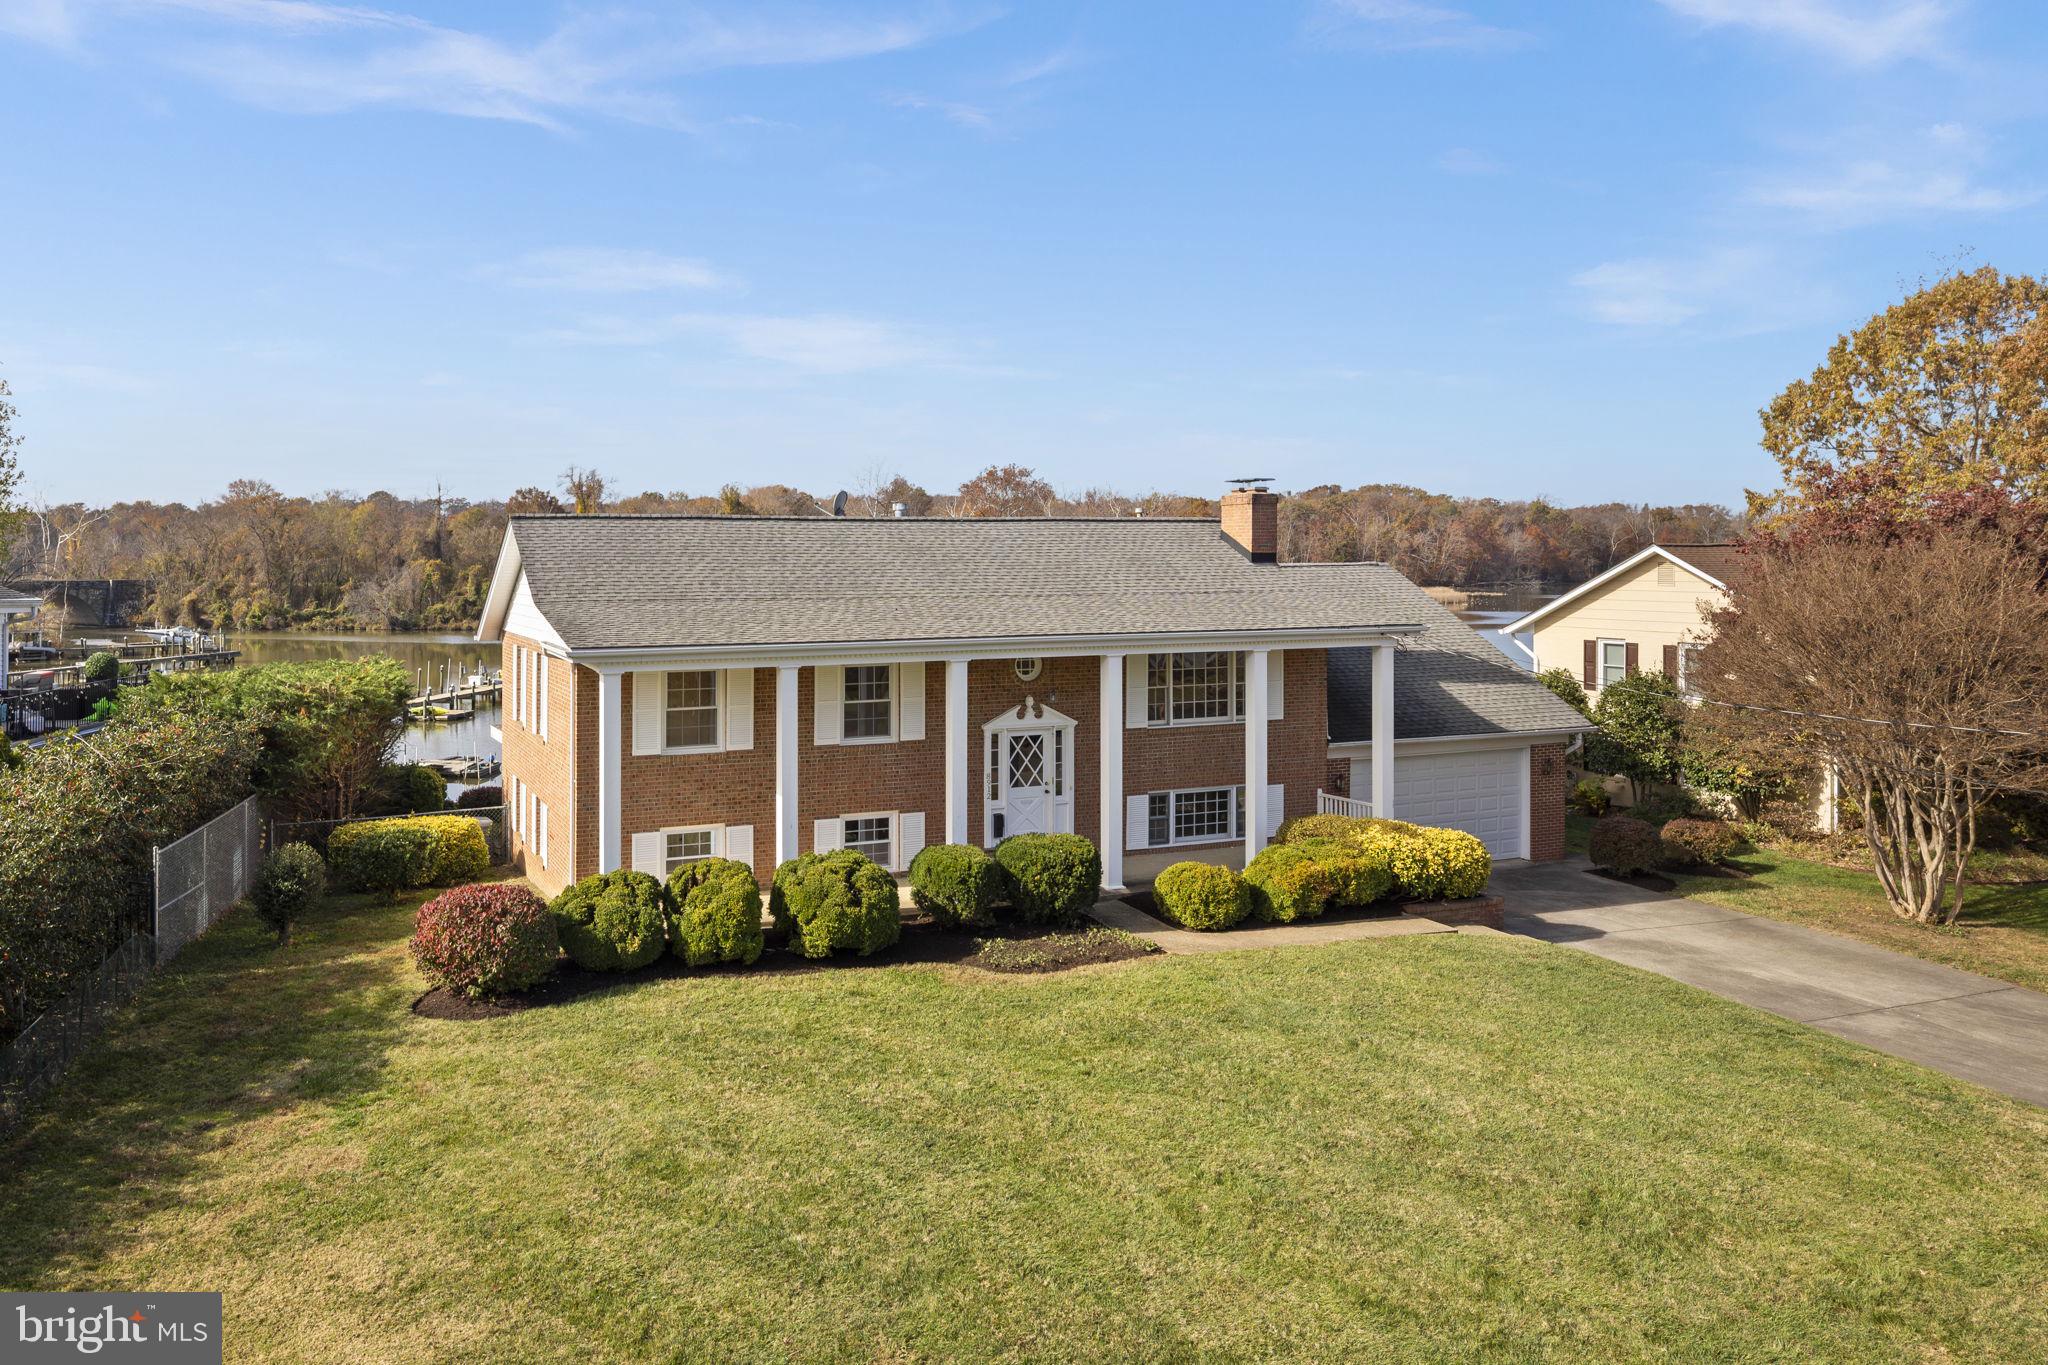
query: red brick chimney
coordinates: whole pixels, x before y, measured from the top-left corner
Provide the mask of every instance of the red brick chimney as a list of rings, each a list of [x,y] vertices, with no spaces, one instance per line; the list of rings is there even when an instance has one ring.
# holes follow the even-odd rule
[[[1279,496],[1262,486],[1239,486],[1224,495],[1221,501],[1221,528],[1223,536],[1234,544],[1253,562],[1270,563],[1277,561]],[[1264,481],[1244,480],[1240,484],[1258,484]]]

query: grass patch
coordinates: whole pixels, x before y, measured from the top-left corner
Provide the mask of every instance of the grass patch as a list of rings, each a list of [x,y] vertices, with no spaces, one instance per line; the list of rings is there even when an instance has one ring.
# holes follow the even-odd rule
[[[1901,918],[1888,907],[1874,875],[1778,849],[1748,849],[1730,864],[1746,876],[1738,878],[1689,874],[1682,869],[1666,869],[1678,894],[1757,915],[1828,931],[1921,958],[2037,989],[2048,990],[2048,883],[1990,881],[2031,865],[2025,858],[1981,854],[1972,858],[1972,873],[1988,879],[1966,887],[1964,912],[1958,924],[1948,928],[1923,926]],[[1575,815],[1567,818],[1567,847],[1583,853],[1590,820]]]
[[[161,1287],[222,1290],[235,1360],[1399,1358],[1403,1359],[2040,1359],[2048,1349],[2048,1310],[2038,1292],[2048,1253],[2048,1113],[1603,960],[1518,939],[1445,935],[1164,959],[1088,972],[1000,979],[956,964],[655,978],[483,1023],[423,1020],[407,1008],[423,984],[403,957],[411,904],[335,898],[280,951],[247,915],[233,916],[175,963],[0,1156],[0,1284],[17,1289]]]

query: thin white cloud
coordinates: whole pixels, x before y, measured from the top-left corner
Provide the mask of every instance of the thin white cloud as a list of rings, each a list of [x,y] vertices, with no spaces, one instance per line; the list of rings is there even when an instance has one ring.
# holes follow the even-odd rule
[[[717,288],[732,283],[704,261],[649,251],[592,248],[559,248],[528,253],[511,262],[484,268],[481,276],[519,287],[595,293],[629,293]]]
[[[386,106],[558,127],[573,115],[598,115],[669,127],[691,127],[672,87],[687,76],[719,69],[833,63],[903,50],[976,25],[987,16],[956,17],[942,8],[910,17],[849,18],[826,10],[752,7],[728,16],[695,9],[675,17],[609,11],[578,13],[538,41],[520,42],[441,25],[398,12],[296,0],[0,0],[0,31],[74,49],[128,44],[149,60],[165,61],[251,104],[291,112],[324,113]]]
[[[1075,46],[1069,45],[1052,51],[1038,58],[1019,63],[1004,73],[998,80],[1001,85],[1015,87],[1046,79],[1085,64],[1090,60],[1090,56]]]
[[[1749,187],[1748,201],[1769,208],[1789,210],[1824,228],[1846,228],[1890,220],[1944,214],[1995,214],[2025,207],[2043,199],[2042,189],[2030,186],[2001,187],[1983,183],[1980,173],[1991,155],[1986,141],[1973,130],[1957,123],[1940,123],[1914,134],[1862,135],[1820,147],[1808,169],[1775,173]]]
[[[1810,272],[1788,262],[1773,250],[1755,246],[1718,246],[1681,254],[1631,257],[1604,262],[1575,274],[1570,281],[1586,314],[1595,321],[1639,331],[1698,328],[1729,335],[1748,335],[1793,325],[1823,314],[1830,303]]]
[[[894,107],[912,111],[933,113],[959,126],[982,131],[994,131],[995,119],[986,108],[964,102],[940,99],[911,92],[897,92],[885,97],[885,102]]]
[[[885,320],[838,314],[789,316],[692,312],[651,319],[594,318],[574,328],[552,333],[547,339],[568,344],[633,347],[658,346],[694,337],[720,342],[736,357],[769,363],[816,375],[839,375],[904,368],[957,365],[961,360],[957,347],[928,331]]]
[[[1946,0],[1880,0],[1876,3],[1835,0],[1657,0],[1664,8],[1708,28],[1740,28],[1823,53],[1852,66],[1878,66],[1907,58],[1939,56],[1952,7]]]
[[[1470,148],[1457,147],[1447,150],[1438,157],[1437,164],[1439,169],[1449,174],[1465,176],[1485,176],[1498,174],[1505,170],[1504,164],[1489,154]]]
[[[1519,46],[1531,40],[1528,33],[1490,24],[1466,11],[1417,0],[1319,0],[1306,23],[1310,37],[1333,46],[1351,46],[1383,51],[1448,50],[1495,50]]]

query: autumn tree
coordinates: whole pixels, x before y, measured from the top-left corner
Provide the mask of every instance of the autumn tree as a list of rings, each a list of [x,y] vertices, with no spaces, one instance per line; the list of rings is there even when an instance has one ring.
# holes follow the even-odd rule
[[[1887,901],[1899,915],[1923,923],[1952,923],[1959,913],[1981,805],[1993,793],[2048,790],[2048,593],[2044,593],[2041,550],[2020,554],[2006,531],[1963,526],[1888,540],[1815,539],[1754,555],[1735,599],[1708,614],[1714,637],[1703,648],[1697,672],[1705,703],[1690,723],[1714,731],[1721,753],[1747,755],[1768,766],[1795,755],[1819,771],[1832,768],[1862,811],[1866,845]]]
[[[1819,506],[1882,496],[1907,509],[1932,495],[1988,486],[2024,496],[2048,493],[2048,286],[2028,275],[2007,276],[1988,267],[1943,276],[1839,339],[1810,378],[1794,382],[1762,411],[1763,445],[1782,469],[1786,486],[1775,495],[1750,494],[1753,512],[1783,516]]]
[[[0,554],[4,554],[18,529],[24,514],[17,504],[18,489],[21,477],[17,452],[22,440],[13,428],[18,411],[11,401],[11,390],[6,380],[0,378]]]
[[[507,515],[559,514],[569,510],[553,492],[542,488],[527,486],[514,491],[507,500],[505,507]]]
[[[568,495],[574,512],[580,515],[596,513],[604,508],[607,480],[597,471],[572,465],[562,475],[561,486]]]
[[[1051,515],[1055,494],[1050,484],[1036,476],[1035,471],[1020,465],[988,466],[958,489],[956,509],[959,515],[968,517],[1001,518]]]

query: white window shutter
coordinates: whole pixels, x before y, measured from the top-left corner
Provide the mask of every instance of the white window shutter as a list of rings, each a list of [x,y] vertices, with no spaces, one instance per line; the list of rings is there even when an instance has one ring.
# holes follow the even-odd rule
[[[726,670],[724,694],[725,720],[725,748],[729,750],[750,750],[753,746],[754,718],[754,670],[749,667]]]
[[[1268,696],[1269,720],[1277,721],[1284,718],[1285,666],[1286,650],[1275,649],[1268,652]]]
[[[814,743],[819,746],[837,745],[841,742],[844,700],[844,668],[835,666],[819,666],[814,669]]]
[[[536,841],[540,864],[545,869],[548,865],[548,809],[545,803],[537,801]]]
[[[664,835],[658,831],[631,834],[632,870],[661,878],[665,876],[665,860],[666,848]]]
[[[753,825],[726,825],[723,830],[724,842],[724,856],[752,867],[754,861],[753,838]]]
[[[835,851],[841,846],[843,835],[843,821],[838,818],[827,818],[814,821],[813,851],[820,853]]]
[[[632,720],[631,753],[638,756],[659,754],[663,749],[666,678],[665,672],[652,670],[637,670],[632,673]]]
[[[925,736],[925,685],[926,663],[919,661],[895,666],[895,692],[898,715],[897,738],[905,741],[922,740]]]
[[[550,667],[549,656],[544,652],[539,655],[539,679],[537,691],[538,721],[538,733],[543,743],[548,739],[549,723],[549,689]]]
[[[1126,849],[1143,849],[1149,847],[1149,794],[1140,794],[1127,797]]]
[[[534,710],[532,681],[534,672],[533,651],[522,647],[520,654],[520,719],[525,728],[532,731]]]
[[[907,871],[911,862],[925,847],[925,815],[921,812],[907,812],[899,815],[895,823],[897,847],[897,863],[894,870]]]
[[[1284,784],[1271,784],[1266,789],[1263,835],[1269,841],[1275,837],[1284,817],[1285,801],[1285,793]]]
[[[1127,728],[1138,728],[1147,725],[1147,692],[1148,656],[1143,654],[1126,655],[1125,666],[1125,712]]]

